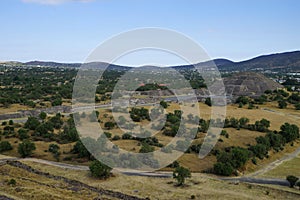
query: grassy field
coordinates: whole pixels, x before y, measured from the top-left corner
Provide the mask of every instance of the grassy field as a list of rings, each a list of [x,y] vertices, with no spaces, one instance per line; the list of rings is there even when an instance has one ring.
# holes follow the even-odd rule
[[[285,179],[287,175],[293,175],[299,177],[300,177],[300,154],[298,154],[298,156],[293,159],[283,162],[275,168],[260,176],[265,177],[272,177],[281,178]]]
[[[77,188],[73,187],[62,181],[56,180],[51,179],[28,172],[24,170],[7,165],[5,165],[0,167],[0,184],[1,186],[0,195],[4,195],[16,199],[27,199],[36,200],[45,199],[49,200],[62,199],[67,199],[71,200],[76,199],[92,199],[98,196],[98,194],[83,188]],[[16,186],[9,186],[7,182],[13,178],[16,182]]]
[[[279,188],[273,188],[265,186],[252,185],[243,183],[235,184],[230,182],[220,181],[210,178],[202,174],[193,174],[192,178],[187,180],[185,187],[176,187],[173,178],[156,178],[133,176],[128,176],[120,174],[116,174],[107,180],[98,180],[90,177],[89,172],[83,171],[68,170],[27,161],[25,163],[39,170],[55,175],[63,176],[70,179],[77,180],[92,186],[99,188],[108,188],[111,190],[145,198],[148,197],[152,200],[155,199],[171,199],[178,200],[191,199],[191,195],[195,195],[196,199],[222,199],[226,200],[233,199],[251,199],[255,196],[256,199],[296,199],[299,195],[297,190],[293,191],[296,193],[287,192]],[[5,171],[7,175],[1,175],[1,182],[11,178],[15,178],[17,182],[17,187],[6,186],[2,192],[2,193],[21,198],[32,197],[29,195],[33,195],[33,199],[39,199],[42,190],[46,190],[43,197],[45,199],[53,199],[56,197],[61,197],[64,195],[70,195],[70,199],[91,199],[96,195],[93,193],[89,193],[85,191],[75,192],[69,192],[69,187],[63,183],[50,180],[26,173],[22,170],[8,166],[1,167],[1,172]],[[38,187],[36,181],[53,186],[54,184],[58,189],[54,193],[51,187],[42,186]],[[21,193],[16,192],[16,187],[23,189],[25,183],[27,184],[29,189]],[[23,182],[22,178],[30,179]],[[58,188],[66,188],[60,190]]]

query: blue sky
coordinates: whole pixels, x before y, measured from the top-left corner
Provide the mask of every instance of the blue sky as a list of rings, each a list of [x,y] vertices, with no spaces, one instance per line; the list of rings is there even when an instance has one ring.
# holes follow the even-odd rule
[[[142,27],[158,27],[176,30],[192,38],[203,47],[212,58],[226,58],[236,61],[247,59],[263,54],[296,50],[300,49],[300,23],[299,19],[300,1],[296,0],[254,0],[248,1],[244,0],[93,0],[84,2],[77,0],[0,0],[1,9],[0,16],[1,29],[0,40],[0,61],[14,60],[18,61],[41,60],[48,60],[64,62],[83,62],[92,50],[108,38],[121,32]],[[175,64],[171,60],[169,64]]]

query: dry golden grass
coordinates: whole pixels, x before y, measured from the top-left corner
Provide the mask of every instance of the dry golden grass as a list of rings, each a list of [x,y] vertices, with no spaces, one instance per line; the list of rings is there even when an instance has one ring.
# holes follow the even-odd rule
[[[86,189],[80,188],[76,188],[62,181],[55,180],[43,177],[26,171],[21,169],[6,165],[0,167],[0,180],[1,190],[0,194],[18,199],[38,200],[43,199],[51,200],[62,199],[70,200],[77,199],[93,199],[99,195]],[[11,179],[16,180],[16,186],[8,186],[7,182]]]
[[[195,195],[196,199],[220,199],[224,200],[231,199],[253,199],[255,196],[255,199],[295,199],[300,196],[292,193],[287,193],[280,189],[274,189],[264,186],[260,186],[252,185],[251,187],[247,184],[241,183],[237,185],[222,181],[215,180],[202,174],[193,174],[191,179],[187,179],[187,186],[183,187],[175,187],[174,179],[170,178],[155,178],[151,177],[129,176],[119,174],[115,174],[115,176],[106,180],[98,180],[90,177],[89,172],[85,171],[64,170],[59,168],[26,161],[25,163],[50,174],[58,175],[83,182],[92,186],[109,189],[132,195],[143,197],[148,197],[151,199],[159,199],[163,200],[166,199],[179,200],[190,199],[191,195]],[[268,191],[270,195],[267,195]]]
[[[33,108],[30,108],[30,107],[18,104],[13,104],[11,105],[7,108],[1,107],[0,112],[0,114],[4,114],[17,112],[19,110],[28,110]]]
[[[291,160],[285,161],[283,162],[275,168],[260,176],[265,177],[273,177],[285,179],[287,175],[293,175],[299,177],[300,177],[300,153],[298,156]]]
[[[227,128],[225,129],[229,135],[229,138],[223,137],[225,136],[220,136],[220,138],[224,141],[222,142],[218,142],[215,148],[218,149],[224,149],[225,147],[234,146],[246,148],[248,148],[249,145],[253,145],[257,143],[256,142],[255,138],[259,137],[260,136],[265,136],[265,133],[261,133],[261,132],[247,130],[243,129],[237,130],[233,128]]]

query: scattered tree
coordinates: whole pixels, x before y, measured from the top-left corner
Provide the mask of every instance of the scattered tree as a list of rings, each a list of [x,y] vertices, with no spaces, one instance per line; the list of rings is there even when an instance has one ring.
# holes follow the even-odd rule
[[[180,186],[184,184],[185,183],[185,179],[187,178],[191,178],[191,174],[190,170],[181,166],[180,166],[176,168],[173,173],[173,178],[177,180],[178,186]]]
[[[292,175],[290,175],[286,177],[286,179],[290,184],[290,186],[291,188],[295,186],[296,182],[300,179],[299,178]]]
[[[89,167],[92,176],[97,178],[104,179],[108,178],[111,174],[111,170],[113,169],[108,166],[104,164],[97,160],[94,161],[93,160]]]
[[[19,144],[18,148],[18,152],[21,156],[22,157],[24,158],[30,156],[35,149],[36,149],[35,144],[28,140],[27,140],[23,141],[23,142]]]

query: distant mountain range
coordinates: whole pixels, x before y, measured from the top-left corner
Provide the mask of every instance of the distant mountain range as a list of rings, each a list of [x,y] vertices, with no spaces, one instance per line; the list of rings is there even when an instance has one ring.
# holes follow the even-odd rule
[[[291,52],[287,52],[267,55],[257,57],[247,60],[239,62],[235,62],[225,59],[216,59],[209,61],[196,64],[198,66],[204,66],[211,65],[213,61],[217,67],[222,71],[262,71],[266,70],[277,71],[300,71],[300,51],[295,51]],[[52,62],[34,61],[24,63],[12,62],[5,62],[8,63],[20,64],[30,66],[39,66],[60,67],[72,67],[77,68],[81,66],[81,63],[62,63]],[[122,70],[126,70],[130,69],[130,67],[111,64],[108,69]],[[183,65],[181,66],[172,66],[172,68],[179,69],[184,69],[193,68],[193,65]],[[91,66],[96,67],[101,67],[107,64],[99,62],[100,63],[91,63]]]
[[[295,70],[300,71],[300,51],[293,51],[295,52],[276,53],[278,54],[265,55],[261,56],[248,60],[240,62],[227,63],[227,65],[224,61],[224,64],[218,66],[220,70],[236,70],[240,71],[259,70],[284,70],[291,71]]]

